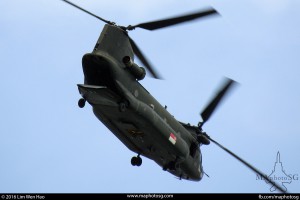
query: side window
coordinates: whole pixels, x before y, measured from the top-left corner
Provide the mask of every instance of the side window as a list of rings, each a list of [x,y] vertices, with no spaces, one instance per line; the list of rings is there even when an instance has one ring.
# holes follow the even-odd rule
[[[190,146],[190,156],[194,158],[196,154],[197,149],[199,148],[197,144],[193,142],[192,142]]]

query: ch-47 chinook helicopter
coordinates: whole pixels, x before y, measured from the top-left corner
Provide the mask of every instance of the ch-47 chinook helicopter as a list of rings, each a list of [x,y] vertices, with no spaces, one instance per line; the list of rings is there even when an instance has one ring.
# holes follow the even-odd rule
[[[175,119],[139,82],[145,77],[146,73],[145,69],[137,65],[134,61],[135,54],[154,78],[160,78],[157,73],[147,60],[133,40],[129,37],[128,32],[137,28],[142,28],[148,30],[154,30],[196,19],[218,14],[218,12],[212,8],[187,15],[125,27],[117,25],[113,22],[108,21],[66,0],[63,1],[89,14],[106,23],[100,35],[92,52],[84,55],[82,59],[82,64],[84,76],[84,84],[78,84],[79,93],[83,96],[78,102],[79,107],[84,108],[86,101],[92,106],[95,116],[129,149],[138,155],[131,158],[131,164],[139,167],[142,163],[141,155],[154,161],[165,170],[182,179],[197,181],[202,179],[204,172],[202,166],[202,157],[200,149],[200,144],[208,145],[211,141],[240,161],[256,173],[262,176],[282,192],[286,191],[258,170],[226,148],[221,145],[205,133],[202,128],[228,91],[235,83],[233,80],[227,79],[224,85],[208,105],[201,113],[202,121],[196,126],[180,122]]]

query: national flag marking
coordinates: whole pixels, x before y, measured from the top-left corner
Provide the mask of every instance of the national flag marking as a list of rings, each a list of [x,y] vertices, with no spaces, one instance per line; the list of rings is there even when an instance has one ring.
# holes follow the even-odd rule
[[[176,136],[172,133],[170,133],[169,140],[174,146],[176,143]]]

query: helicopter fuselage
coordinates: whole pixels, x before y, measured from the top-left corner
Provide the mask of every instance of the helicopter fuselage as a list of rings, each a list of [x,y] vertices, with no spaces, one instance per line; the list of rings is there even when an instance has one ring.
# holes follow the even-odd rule
[[[92,106],[95,116],[130,150],[138,154],[136,158],[140,159],[140,163],[133,159],[131,164],[140,166],[141,162],[140,155],[144,156],[155,161],[159,166],[180,178],[197,181],[201,180],[203,174],[201,154],[196,132],[197,127],[184,124],[178,121],[138,82],[137,78],[130,68],[124,64],[124,57],[134,60],[134,55],[127,32],[117,26],[106,24],[98,40],[92,53],[85,54],[82,59],[82,63],[84,75],[84,84],[78,84],[79,91],[83,98]]]
[[[153,160],[164,169],[181,179],[200,181],[204,173],[202,165],[202,157],[200,149],[201,144],[209,145],[212,142],[238,160],[254,172],[262,177],[275,188],[284,193],[286,189],[279,185],[246,161],[219,143],[204,132],[202,128],[204,124],[208,121],[213,113],[229,91],[235,84],[234,80],[227,78],[220,89],[200,114],[202,121],[198,123],[198,126],[192,126],[178,121],[141,85],[138,81],[143,79],[146,74],[146,70],[134,63],[134,55],[136,55],[154,78],[159,78],[157,73],[147,60],[133,40],[129,37],[127,32],[136,28],[141,28],[147,30],[155,30],[197,19],[218,14],[216,10],[212,8],[180,16],[133,25],[126,26],[118,26],[114,23],[104,19],[67,0],[62,0],[70,5],[106,23],[96,44],[92,53],[85,54],[82,59],[82,63],[84,76],[84,84],[78,84],[79,92],[83,98],[78,101],[78,106],[83,108],[86,101],[93,107],[93,111],[97,118],[126,146],[132,151],[138,154],[136,157],[132,157],[131,162],[132,166],[140,166],[142,163],[141,155]]]

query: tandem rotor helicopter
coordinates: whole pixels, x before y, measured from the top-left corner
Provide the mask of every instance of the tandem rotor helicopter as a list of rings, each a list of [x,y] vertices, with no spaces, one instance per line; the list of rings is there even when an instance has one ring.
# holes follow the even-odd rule
[[[141,166],[142,162],[141,156],[146,157],[156,162],[162,169],[171,173],[180,179],[199,181],[202,179],[204,173],[202,165],[201,145],[208,145],[211,141],[244,164],[249,168],[269,182],[281,192],[286,192],[283,188],[271,180],[265,175],[254,167],[220,144],[209,136],[203,131],[202,127],[209,119],[212,114],[223,98],[235,83],[232,79],[227,79],[223,86],[207,106],[201,113],[202,121],[195,126],[177,121],[139,82],[146,76],[146,70],[142,67],[138,66],[134,61],[134,55],[138,58],[148,71],[154,78],[161,78],[149,63],[134,41],[129,37],[128,32],[138,28],[149,30],[154,30],[174,25],[192,20],[219,14],[216,10],[212,8],[190,14],[172,18],[144,23],[139,24],[132,26],[120,26],[115,23],[104,19],[82,8],[67,0],[61,0],[106,23],[98,39],[92,52],[84,55],[82,59],[82,64],[84,76],[84,84],[78,84],[79,93],[83,97],[78,100],[78,107],[83,108],[87,102],[92,106],[95,116],[129,149],[138,155],[131,158],[131,164],[134,166]]]

